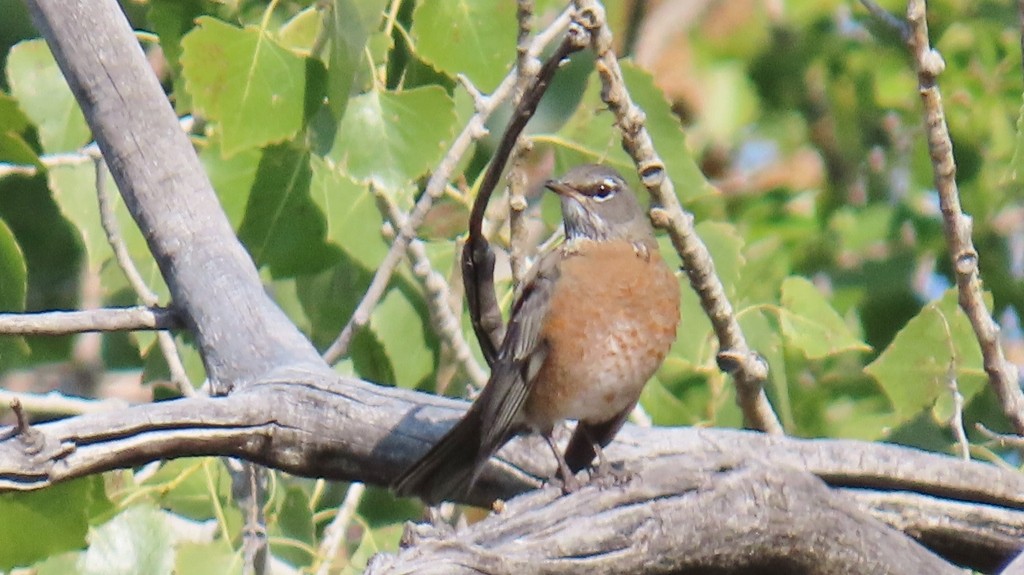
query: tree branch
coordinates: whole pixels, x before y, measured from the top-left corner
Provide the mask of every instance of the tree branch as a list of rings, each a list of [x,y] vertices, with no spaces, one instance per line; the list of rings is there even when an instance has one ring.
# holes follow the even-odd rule
[[[238,241],[191,146],[117,3],[112,0],[30,0],[28,4],[35,24],[46,39],[85,116],[129,210],[140,227],[168,285],[175,307],[195,336],[215,390],[224,393],[229,386],[243,386],[286,364],[327,371],[314,348],[265,293],[251,259]]]
[[[953,574],[962,572],[904,536],[872,518],[808,473],[763,461],[738,461],[713,469],[679,471],[676,461],[660,460],[644,466],[643,474],[613,489],[589,486],[576,493],[559,498],[555,489],[518,498],[487,519],[457,531],[413,525],[405,540],[412,545],[394,557],[378,556],[366,572],[375,575],[398,573],[495,574],[499,573],[604,574],[623,573],[792,572],[818,575],[857,573],[892,574],[915,573]]]
[[[88,474],[179,456],[216,455],[238,457],[299,475],[387,485],[395,474],[423,454],[465,411],[466,402],[395,388],[382,388],[332,374],[297,371],[291,378],[252,386],[224,398],[190,398],[139,406],[126,410],[93,414],[30,427],[30,443],[12,429],[0,432],[0,491],[36,489]],[[641,475],[637,490],[647,483],[650,470],[664,464],[674,474],[713,474],[740,461],[779,465],[814,473],[832,487],[851,490],[852,499],[944,553],[1006,560],[1024,545],[1024,476],[1012,470],[896,446],[855,441],[796,439],[735,430],[680,428],[645,429],[628,424],[604,453],[628,474]],[[515,440],[490,462],[473,491],[464,494],[464,502],[487,505],[537,487],[555,472],[549,453],[537,437]],[[960,533],[949,525],[981,525],[985,519],[1002,522]],[[772,493],[767,484],[756,492],[767,498]],[[728,523],[731,513],[723,512],[718,518]]]
[[[109,308],[92,310],[25,313],[0,313],[0,335],[64,335],[88,332],[138,331],[147,330],[175,330],[184,327],[176,311],[164,308],[135,306],[128,308]]]
[[[908,3],[907,14],[909,33],[907,44],[917,69],[919,92],[924,110],[924,118],[935,184],[939,197],[947,243],[958,290],[959,305],[970,320],[982,352],[984,367],[1004,413],[1018,435],[1024,435],[1024,397],[1019,384],[1017,367],[1006,360],[999,341],[999,327],[992,318],[984,302],[978,266],[978,254],[973,244],[971,218],[962,212],[956,180],[956,166],[937,81],[937,77],[945,67],[941,55],[929,45],[925,0],[912,0]]]

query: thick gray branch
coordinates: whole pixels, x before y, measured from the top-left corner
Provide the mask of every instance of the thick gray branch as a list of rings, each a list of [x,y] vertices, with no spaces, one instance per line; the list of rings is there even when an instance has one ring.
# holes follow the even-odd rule
[[[386,485],[398,472],[419,456],[464,412],[466,403],[399,389],[379,387],[318,372],[295,370],[285,382],[257,384],[226,398],[192,398],[91,415],[35,426],[29,435],[0,434],[0,490],[36,489],[70,478],[159,459],[189,455],[226,455],[239,457],[301,475]],[[934,550],[981,568],[1009,559],[1024,543],[1024,475],[993,466],[891,445],[855,441],[805,440],[730,430],[682,428],[647,429],[628,425],[605,452],[613,462],[622,462],[630,473],[659,477],[667,469],[680,476],[713,476],[744,461],[769,473],[777,465],[812,473],[843,493],[843,498],[931,546]],[[485,505],[495,498],[508,499],[537,485],[554,471],[553,460],[538,438],[514,441],[493,460],[474,491],[466,494],[466,501]],[[720,515],[706,510],[707,517],[690,517],[689,521],[731,521],[729,511]],[[768,482],[750,493],[769,498],[774,488]],[[678,493],[690,489],[680,481]]]
[[[739,458],[710,469],[695,469],[677,455],[640,464],[641,473],[620,486],[589,487],[561,499],[553,489],[516,499],[501,512],[458,532],[421,525],[412,527],[406,538],[411,545],[395,556],[378,556],[368,569],[367,574],[497,574],[530,573],[604,575],[618,573],[798,573],[818,575],[861,573],[884,574],[926,573],[951,575],[962,571],[873,518],[808,473],[769,462]]]
[[[252,261],[236,237],[193,150],[117,3],[113,0],[29,0],[34,23],[43,34],[80,105],[127,206],[140,227],[170,289],[175,306],[197,338],[211,379],[240,387],[283,365],[323,366],[314,348],[265,294]]]

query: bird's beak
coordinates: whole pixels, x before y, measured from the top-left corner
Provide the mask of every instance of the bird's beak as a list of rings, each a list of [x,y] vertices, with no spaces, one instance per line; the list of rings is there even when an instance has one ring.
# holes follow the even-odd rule
[[[576,190],[570,186],[558,180],[549,180],[545,182],[545,187],[561,196],[570,198],[582,204],[582,195]]]

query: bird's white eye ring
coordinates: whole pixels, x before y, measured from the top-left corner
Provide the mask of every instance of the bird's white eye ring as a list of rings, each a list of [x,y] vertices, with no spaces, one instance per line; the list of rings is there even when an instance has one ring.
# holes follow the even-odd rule
[[[610,178],[606,178],[599,183],[597,188],[598,193],[592,196],[595,201],[599,202],[603,202],[611,198],[613,194],[618,188],[618,186],[614,179]]]

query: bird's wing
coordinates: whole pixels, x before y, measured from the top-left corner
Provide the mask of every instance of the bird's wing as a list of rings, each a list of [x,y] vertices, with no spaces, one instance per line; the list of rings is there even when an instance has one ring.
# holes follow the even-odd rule
[[[515,430],[517,420],[529,391],[547,354],[546,344],[541,337],[542,328],[551,300],[552,292],[559,275],[559,264],[563,256],[562,251],[557,248],[543,255],[524,280],[519,294],[513,306],[507,330],[496,360],[492,368],[492,377],[475,404],[481,406],[483,421],[487,422],[481,442],[480,456],[487,458],[502,445]]]

